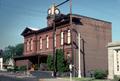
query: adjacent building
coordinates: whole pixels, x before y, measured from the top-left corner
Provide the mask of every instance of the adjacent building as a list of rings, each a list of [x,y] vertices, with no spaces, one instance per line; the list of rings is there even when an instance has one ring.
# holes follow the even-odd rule
[[[112,42],[108,44],[108,77],[109,79],[113,79],[115,75],[118,76],[120,76],[120,42]]]
[[[1,48],[0,51],[0,70],[3,70],[3,58],[2,54],[3,50]]]
[[[55,24],[55,28],[56,28],[54,40],[55,40],[54,44],[56,49],[63,49],[64,51],[64,56],[67,61],[72,61],[74,62],[74,66],[78,71],[78,33],[80,33],[81,42],[80,43],[80,55],[81,75],[84,76],[89,75],[91,70],[100,69],[107,70],[108,68],[108,54],[106,45],[110,42],[112,41],[111,24],[111,22],[101,20],[89,17],[76,14],[73,14],[71,15],[72,19],[72,25],[71,27],[70,20],[70,14],[64,15],[65,14],[61,14],[57,16],[56,15]],[[53,55],[53,18],[52,16],[48,16],[47,19],[47,27],[45,27],[41,29],[36,29],[28,27],[25,28],[21,35],[24,37],[24,52],[23,56],[21,56],[14,58],[16,66],[27,65],[28,67],[32,64],[36,64],[40,65],[42,63],[46,63],[47,57],[49,55]]]

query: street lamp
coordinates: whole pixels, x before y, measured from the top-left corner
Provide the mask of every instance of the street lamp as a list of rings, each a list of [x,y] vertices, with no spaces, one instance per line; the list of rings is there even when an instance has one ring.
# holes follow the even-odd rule
[[[67,0],[57,5],[53,4],[51,8],[48,9],[48,14],[49,16],[53,16],[53,57],[54,67],[53,76],[56,77],[57,67],[56,69],[57,64],[56,63],[56,59],[55,46],[55,30],[56,32],[55,23],[55,16],[60,14],[60,10],[56,7],[58,7],[63,4],[69,1],[70,0]]]
[[[60,13],[59,9],[55,7],[55,4],[53,4],[51,8],[48,9],[48,14],[49,16],[53,16],[53,64],[54,62],[53,66],[54,65],[53,69],[54,67],[53,76],[56,77],[56,71],[57,73],[56,64],[56,54],[55,49],[56,51],[55,46],[55,30],[56,32],[55,23],[55,16],[59,14],[60,14]]]
[[[55,5],[54,3],[51,8],[48,9],[48,15],[54,15],[52,16],[60,14],[60,11]]]

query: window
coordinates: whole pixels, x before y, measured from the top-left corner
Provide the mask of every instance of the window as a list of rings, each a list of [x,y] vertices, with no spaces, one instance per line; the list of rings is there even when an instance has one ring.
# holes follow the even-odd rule
[[[117,71],[119,71],[119,65],[117,65]]]
[[[117,71],[119,71],[119,58],[118,49],[117,52],[116,56],[117,66]]]
[[[42,49],[42,38],[40,36],[39,43],[39,48]]]
[[[67,62],[70,63],[71,59],[71,55],[68,51],[67,53],[67,57],[65,58],[67,58]]]
[[[32,52],[33,48],[33,40],[31,38],[30,43],[30,49]]]
[[[26,48],[28,49],[25,50],[29,51],[29,41],[27,39],[27,44]]]
[[[64,41],[63,37],[64,39],[63,35],[64,37],[63,32],[61,32],[61,45],[63,45],[63,39]]]
[[[120,54],[118,49],[116,49],[115,52],[115,57],[114,61],[115,61],[116,72],[119,72],[120,70],[120,60],[119,62],[120,58],[119,60],[120,55],[118,54]]]
[[[46,39],[46,45],[47,43],[46,47],[49,48],[49,38],[47,34]]]
[[[54,44],[56,48],[56,34],[53,36],[55,36],[54,39]]]
[[[70,44],[71,42],[71,34],[70,30],[68,30],[67,37],[67,43]]]

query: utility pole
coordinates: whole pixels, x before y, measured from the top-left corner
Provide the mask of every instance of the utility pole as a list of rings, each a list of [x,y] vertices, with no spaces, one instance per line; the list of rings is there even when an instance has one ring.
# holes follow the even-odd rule
[[[75,72],[74,59],[74,53],[73,40],[73,36],[72,27],[73,29],[72,20],[72,0],[69,1],[70,14],[70,23],[71,35],[71,43],[72,55],[72,62],[69,64],[72,65],[73,69],[72,67],[72,72],[73,76],[75,76]]]
[[[81,78],[81,60],[80,62],[81,58],[80,55],[81,57],[81,50],[80,52],[81,48],[81,37],[79,32],[78,34],[78,66],[79,64],[78,71],[78,78]]]
[[[83,38],[82,40],[82,42],[83,46],[82,44],[83,48],[83,65],[84,77],[86,77],[86,68],[85,63],[86,65],[85,58],[85,42]]]
[[[53,76],[56,77],[57,68],[56,59],[57,61],[56,56],[55,50],[56,52],[55,45],[55,30],[56,32],[55,20],[56,14],[57,16],[60,12],[58,8],[56,7],[58,7],[69,1],[70,0],[67,0],[57,5],[53,4],[55,5],[51,5],[53,6],[49,9],[48,10],[48,14],[52,16],[53,16],[53,61],[54,67]]]

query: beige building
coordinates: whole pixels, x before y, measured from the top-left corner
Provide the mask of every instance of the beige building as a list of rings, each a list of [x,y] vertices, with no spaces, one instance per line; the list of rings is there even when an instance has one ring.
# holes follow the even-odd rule
[[[109,79],[113,79],[114,78],[114,74],[115,75],[119,76],[120,74],[120,42],[112,42],[108,44],[108,77]]]
[[[0,70],[3,70],[3,59],[4,58],[0,57]]]

